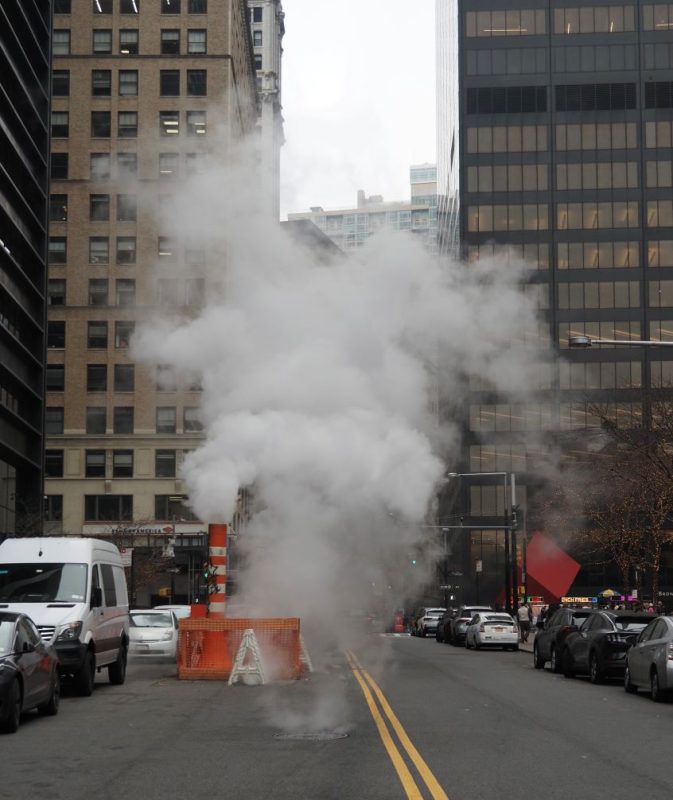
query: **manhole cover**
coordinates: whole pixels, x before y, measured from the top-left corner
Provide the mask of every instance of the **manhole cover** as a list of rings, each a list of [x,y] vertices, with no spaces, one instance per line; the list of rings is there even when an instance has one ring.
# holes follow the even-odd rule
[[[274,738],[286,740],[315,741],[325,741],[345,738],[349,737],[347,733],[330,731],[326,731],[322,732],[308,732],[284,733],[276,734]]]

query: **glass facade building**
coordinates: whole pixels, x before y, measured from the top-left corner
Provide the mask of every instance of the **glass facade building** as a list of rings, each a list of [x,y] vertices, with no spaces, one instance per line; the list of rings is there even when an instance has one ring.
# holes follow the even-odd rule
[[[46,302],[47,213],[48,205],[51,3],[47,0],[8,0],[0,4],[0,221],[0,541],[4,536],[40,531],[42,520]]]

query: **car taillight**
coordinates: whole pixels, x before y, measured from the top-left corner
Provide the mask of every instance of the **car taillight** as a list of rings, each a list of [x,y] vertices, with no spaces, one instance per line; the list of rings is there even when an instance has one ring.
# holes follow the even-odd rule
[[[566,633],[570,632],[572,630],[572,626],[568,625],[564,625],[561,629],[561,632]]]
[[[479,627],[479,631],[481,632],[485,632],[485,625],[482,623]]]

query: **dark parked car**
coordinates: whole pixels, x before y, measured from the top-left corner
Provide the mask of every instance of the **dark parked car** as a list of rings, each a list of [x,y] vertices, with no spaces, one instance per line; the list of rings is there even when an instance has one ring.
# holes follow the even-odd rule
[[[568,634],[577,630],[592,612],[591,608],[582,609],[560,608],[545,622],[542,629],[538,629],[535,637],[533,653],[534,667],[541,670],[546,662],[550,662],[551,670],[556,673],[561,673],[561,656],[565,640]]]
[[[653,701],[660,702],[669,698],[673,689],[673,617],[659,617],[653,619],[638,637],[636,643],[627,651],[624,679],[625,692],[634,693],[640,688],[648,690]]]
[[[444,623],[444,641],[456,645],[461,645],[465,643],[466,633],[467,627],[474,615],[482,611],[494,611],[490,606],[480,605],[464,605],[459,607],[449,619]]]
[[[652,616],[644,613],[609,611],[596,611],[589,615],[579,630],[568,634],[565,641],[562,654],[562,667],[565,677],[573,677],[579,673],[588,674],[592,683],[599,683],[607,676],[623,677],[626,661],[626,652],[635,642],[639,634],[652,621]]]
[[[445,641],[445,627],[449,622],[451,618],[456,612],[456,608],[451,608],[444,612],[441,618],[439,619],[435,634],[436,641],[442,643]]]
[[[54,715],[58,712],[60,695],[58,658],[51,644],[43,642],[35,626],[28,616],[19,613],[0,611],[0,731],[12,733],[18,729],[22,712],[35,708],[43,715]]]

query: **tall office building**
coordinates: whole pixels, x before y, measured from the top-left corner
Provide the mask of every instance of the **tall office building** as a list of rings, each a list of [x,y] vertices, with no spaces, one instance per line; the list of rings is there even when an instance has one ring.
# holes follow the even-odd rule
[[[39,531],[42,517],[46,299],[47,208],[49,148],[49,90],[51,3],[47,0],[7,0],[0,4],[0,218],[0,540],[8,535]]]
[[[606,403],[621,426],[638,421],[643,411],[643,390],[670,385],[673,367],[670,351],[638,348],[595,348],[581,352],[568,350],[569,336],[585,334],[593,338],[673,340],[673,213],[671,161],[673,142],[673,5],[643,2],[551,4],[532,0],[513,5],[509,0],[439,0],[440,17],[451,40],[442,42],[440,86],[458,76],[457,107],[444,107],[440,137],[440,181],[446,181],[456,129],[459,177],[460,237],[463,253],[471,261],[496,254],[505,270],[512,254],[529,265],[529,281],[538,300],[542,323],[541,337],[549,336],[564,358],[540,384],[541,391],[523,405],[500,403],[486,391],[473,394],[469,415],[469,451],[462,466],[469,472],[512,471],[529,483],[534,471],[530,437],[550,437],[553,431],[577,432],[576,445],[582,447],[583,431],[597,424],[591,413],[591,402]],[[502,520],[505,493],[496,476],[472,483],[463,500],[472,515]],[[474,563],[486,546],[498,549],[496,532],[490,531],[475,543],[466,564]]]
[[[269,211],[273,219],[278,220],[280,213],[280,153],[284,141],[281,86],[282,76],[282,42],[285,31],[284,14],[281,0],[248,0],[252,32],[257,85],[260,104],[260,116],[258,126],[259,159],[261,176],[261,196],[265,211]]]
[[[248,9],[245,0],[57,0],[55,7],[53,43],[52,172],[50,215],[47,448],[46,459],[49,530],[73,534],[108,534],[112,531],[141,530],[144,536],[177,532],[181,542],[206,530],[183,504],[185,490],[177,474],[185,452],[198,446],[203,436],[199,419],[199,385],[177,385],[167,369],[153,371],[132,362],[128,346],[137,321],[145,320],[160,307],[176,318],[196,314],[204,298],[206,268],[216,256],[195,238],[179,242],[165,220],[172,197],[180,194],[183,180],[232,149],[228,146],[254,131],[258,115]]]

